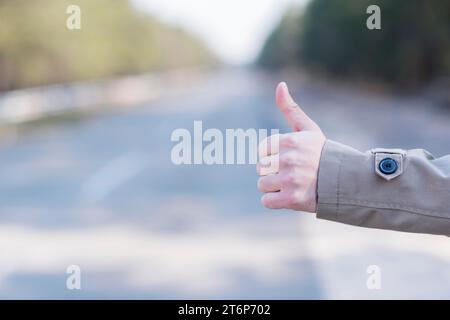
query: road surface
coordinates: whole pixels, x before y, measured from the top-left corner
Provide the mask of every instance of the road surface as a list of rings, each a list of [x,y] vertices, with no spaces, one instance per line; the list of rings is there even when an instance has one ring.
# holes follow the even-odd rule
[[[357,228],[318,220],[312,215],[285,210],[271,211],[262,207],[256,185],[257,176],[253,165],[174,165],[169,155],[175,143],[170,140],[171,133],[178,128],[193,129],[194,120],[202,120],[204,129],[252,128],[288,130],[275,106],[273,95],[276,82],[288,78],[293,94],[304,108],[322,127],[327,136],[361,149],[377,146],[410,148],[425,147],[436,155],[450,153],[450,113],[419,97],[406,97],[373,93],[344,85],[337,86],[292,76],[283,77],[242,70],[229,70],[210,74],[190,92],[172,94],[169,88],[163,98],[151,103],[71,121],[49,122],[20,132],[12,139],[4,140],[0,149],[0,298],[60,298],[64,299],[95,298],[309,298],[450,298],[450,240],[445,237],[418,235]],[[68,267],[74,265],[81,269],[81,290],[69,290],[66,285]],[[381,288],[373,291],[367,288],[367,267],[377,265],[381,273]]]

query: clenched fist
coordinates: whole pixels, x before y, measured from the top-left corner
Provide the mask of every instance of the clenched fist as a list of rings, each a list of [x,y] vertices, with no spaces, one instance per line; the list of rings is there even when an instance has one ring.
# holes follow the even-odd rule
[[[282,82],[276,88],[276,103],[292,128],[293,132],[285,134],[273,135],[261,142],[258,150],[260,159],[257,165],[257,172],[261,176],[258,181],[258,189],[265,194],[261,198],[264,207],[275,209],[285,208],[316,213],[317,201],[317,185],[319,164],[322,151],[326,138],[317,124],[307,116],[295,102],[290,95],[286,84]]]

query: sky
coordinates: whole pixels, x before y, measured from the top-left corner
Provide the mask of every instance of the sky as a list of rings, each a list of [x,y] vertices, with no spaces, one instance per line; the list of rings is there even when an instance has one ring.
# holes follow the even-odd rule
[[[287,9],[294,5],[303,5],[309,0],[133,0],[134,4],[162,21],[179,26],[189,31],[198,37],[220,58],[224,61],[231,64],[242,64],[251,63],[257,56],[266,38],[277,24]]]

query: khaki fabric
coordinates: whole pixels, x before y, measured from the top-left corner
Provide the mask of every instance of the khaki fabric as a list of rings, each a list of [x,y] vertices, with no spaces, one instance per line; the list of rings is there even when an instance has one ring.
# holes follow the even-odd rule
[[[450,155],[440,158],[435,158],[425,150],[375,149],[365,152],[361,152],[345,145],[327,139],[322,152],[318,177],[318,198],[317,217],[320,218],[358,226],[410,232],[436,234],[450,236]],[[385,175],[381,172],[378,165],[383,158],[394,158],[398,164],[398,168],[395,174]]]

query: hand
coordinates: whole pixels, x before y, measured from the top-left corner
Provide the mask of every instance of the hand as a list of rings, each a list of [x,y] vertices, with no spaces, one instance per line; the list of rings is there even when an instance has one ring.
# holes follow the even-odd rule
[[[317,124],[306,115],[290,96],[287,85],[283,82],[276,87],[276,103],[292,128],[292,133],[273,135],[261,142],[259,146],[259,154],[260,160],[257,165],[257,172],[261,176],[258,181],[258,189],[265,193],[261,199],[263,205],[268,208],[276,209],[285,208],[316,213],[317,203],[317,186],[319,165],[321,154],[326,138]]]

